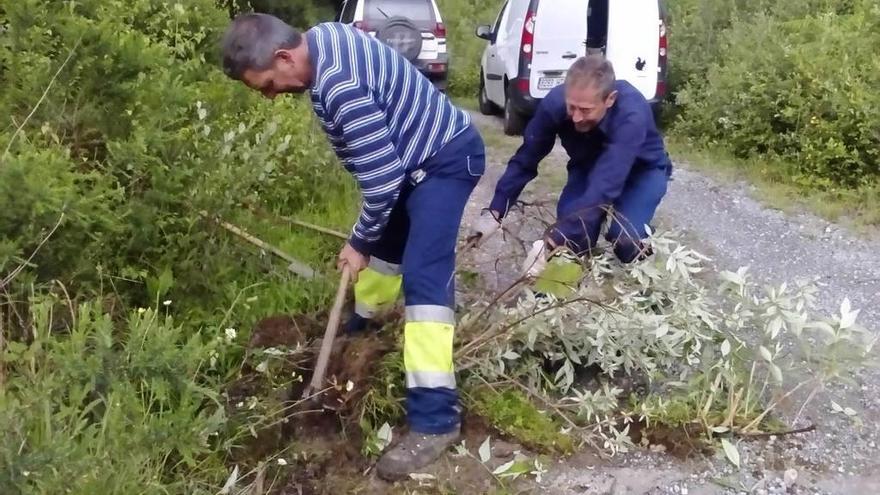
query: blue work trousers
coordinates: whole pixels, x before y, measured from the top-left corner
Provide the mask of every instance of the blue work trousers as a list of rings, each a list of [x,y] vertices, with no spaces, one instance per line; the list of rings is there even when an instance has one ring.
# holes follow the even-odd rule
[[[613,244],[616,256],[623,262],[628,263],[636,259],[642,251],[642,239],[647,237],[645,226],[650,225],[659,204],[666,192],[672,166],[670,162],[666,167],[634,167],[621,194],[613,203],[614,216],[610,221],[605,238]],[[576,211],[577,200],[584,194],[589,184],[589,168],[570,164],[567,183],[560,196],[557,207],[557,216],[559,220],[573,217],[585,219],[574,232],[565,232],[568,245],[580,254],[586,253],[595,247],[607,215],[596,206],[589,211]]]
[[[474,126],[454,139],[415,171],[411,171],[380,240],[373,246],[369,268],[363,272],[355,288],[357,306],[367,313],[396,297],[394,277],[402,278],[402,286],[406,309],[406,326],[404,332],[404,359],[407,389],[406,404],[408,422],[413,431],[438,434],[451,431],[459,424],[460,417],[453,363],[455,250],[463,212],[469,197],[485,170],[485,153],[483,140]]]

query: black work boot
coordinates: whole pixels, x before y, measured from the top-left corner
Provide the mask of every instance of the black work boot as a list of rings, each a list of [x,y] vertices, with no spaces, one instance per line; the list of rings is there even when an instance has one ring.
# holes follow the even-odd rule
[[[387,481],[394,481],[402,479],[432,463],[437,459],[451,446],[458,442],[460,435],[460,425],[457,425],[453,431],[445,434],[427,434],[411,431],[407,433],[398,444],[384,453],[377,463],[376,470],[378,476]]]
[[[353,336],[373,334],[381,330],[382,325],[378,322],[370,318],[366,318],[355,313],[351,317],[343,326],[344,335]]]

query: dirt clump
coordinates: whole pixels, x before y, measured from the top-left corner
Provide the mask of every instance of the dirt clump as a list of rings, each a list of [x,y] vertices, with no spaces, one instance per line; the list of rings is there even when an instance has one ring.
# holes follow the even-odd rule
[[[665,451],[680,459],[685,459],[699,455],[709,456],[714,453],[712,446],[707,442],[703,428],[698,425],[685,425],[674,427],[660,424],[656,424],[649,427],[642,422],[631,423],[629,435],[635,444],[642,444],[654,449]]]

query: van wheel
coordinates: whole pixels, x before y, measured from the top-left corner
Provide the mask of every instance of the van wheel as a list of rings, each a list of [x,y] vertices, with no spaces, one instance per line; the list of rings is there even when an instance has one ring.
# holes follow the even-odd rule
[[[479,108],[480,112],[484,115],[493,115],[497,113],[497,109],[496,105],[491,102],[488,98],[486,91],[485,82],[481,73],[480,79],[479,92],[478,98]]]
[[[513,136],[521,135],[525,126],[525,118],[518,112],[514,108],[511,99],[507,97],[504,110],[504,132],[506,135]]]

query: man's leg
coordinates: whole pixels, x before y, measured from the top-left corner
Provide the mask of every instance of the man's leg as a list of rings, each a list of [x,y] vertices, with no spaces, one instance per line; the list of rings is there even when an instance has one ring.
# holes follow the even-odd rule
[[[661,169],[651,169],[636,174],[629,179],[622,194],[614,204],[615,216],[611,218],[607,234],[608,241],[613,243],[615,253],[619,259],[625,263],[629,263],[644,255],[644,247],[642,242],[647,236],[645,228],[652,220],[659,204],[666,192],[668,184],[668,176],[666,171]]]
[[[411,224],[403,260],[403,283],[407,320],[405,328],[404,353],[407,392],[406,407],[410,431],[397,446],[385,453],[377,466],[377,473],[388,480],[402,477],[432,462],[458,439],[460,415],[453,363],[455,249],[463,210],[478,178],[432,177],[417,186],[406,204]]]
[[[392,212],[382,237],[375,246],[367,268],[362,270],[354,287],[355,311],[351,318],[345,325],[344,331],[350,335],[366,330],[377,312],[397,301],[402,284],[401,269],[402,258],[409,230],[409,221],[405,206],[409,190],[405,188]]]

